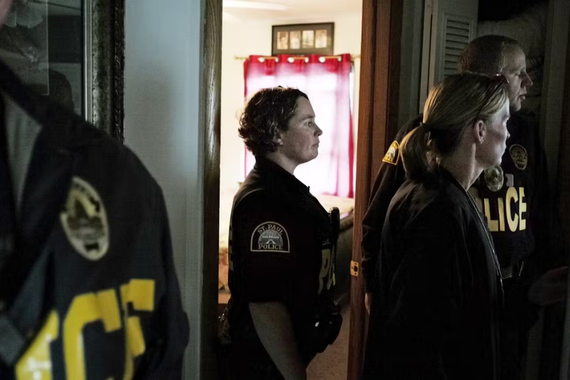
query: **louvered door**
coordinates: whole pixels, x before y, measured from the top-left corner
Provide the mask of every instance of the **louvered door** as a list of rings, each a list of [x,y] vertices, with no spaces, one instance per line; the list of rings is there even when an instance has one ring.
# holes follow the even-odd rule
[[[448,76],[457,72],[457,65],[459,56],[462,51],[467,45],[471,39],[475,38],[475,21],[470,19],[453,15],[444,14],[444,31],[442,53],[439,57],[440,61],[436,67],[441,68],[436,76],[436,81],[441,80]]]
[[[442,80],[447,76],[457,72],[458,57],[465,46],[476,37],[477,28],[478,0],[425,0],[424,25],[424,33],[422,55],[422,69],[420,89],[420,98],[419,111],[423,112],[423,106],[429,90],[434,84]]]

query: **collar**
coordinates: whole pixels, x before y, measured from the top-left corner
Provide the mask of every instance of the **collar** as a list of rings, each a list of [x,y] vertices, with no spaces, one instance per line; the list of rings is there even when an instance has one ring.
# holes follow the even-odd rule
[[[432,175],[434,175],[437,181],[443,180],[449,182],[463,192],[466,191],[461,184],[452,174],[452,173],[442,166],[436,163],[428,172]]]
[[[282,167],[273,161],[263,156],[257,156],[254,168],[257,171],[267,173],[269,179],[271,184],[278,185],[281,190],[293,190],[300,191],[304,193],[309,193],[309,187],[304,184],[293,175],[287,171]]]

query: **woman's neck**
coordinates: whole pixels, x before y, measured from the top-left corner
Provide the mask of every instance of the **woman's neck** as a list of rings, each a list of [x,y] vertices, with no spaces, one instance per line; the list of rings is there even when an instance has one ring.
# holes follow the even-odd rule
[[[480,168],[475,159],[474,151],[466,150],[461,151],[457,151],[450,156],[439,160],[439,165],[449,171],[454,178],[462,185],[465,190],[469,189],[482,172],[482,168]]]
[[[274,152],[271,152],[267,154],[266,154],[265,158],[270,160],[274,162],[280,166],[285,170],[291,174],[294,175],[295,170],[298,165],[291,160],[286,157],[278,151]]]

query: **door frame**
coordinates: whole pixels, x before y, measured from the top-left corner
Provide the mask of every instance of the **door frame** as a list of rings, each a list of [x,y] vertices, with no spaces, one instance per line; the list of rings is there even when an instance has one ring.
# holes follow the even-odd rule
[[[222,37],[222,19],[223,5],[222,0],[202,0],[204,5],[203,44],[203,66],[201,83],[202,105],[204,107],[202,143],[202,152],[200,156],[202,163],[203,213],[203,230],[202,245],[203,265],[202,269],[203,279],[200,332],[191,332],[191,339],[200,339],[201,354],[200,359],[200,379],[207,380],[217,379],[217,320],[218,298],[218,257],[217,253],[219,249],[220,155],[221,117],[221,59]]]
[[[360,244],[362,236],[362,219],[366,211],[375,176],[379,169],[383,155],[392,139],[396,134],[398,126],[402,27],[404,0],[363,0],[360,91],[359,98],[358,142],[357,151],[355,211],[353,237],[352,262],[360,265],[362,257]],[[349,349],[347,380],[360,380],[364,351],[365,336],[368,320],[364,305],[364,283],[361,275],[353,276],[351,282],[351,307]]]
[[[353,251],[352,260],[360,264],[361,258],[360,244],[361,234],[361,222],[367,207],[371,188],[385,151],[398,128],[402,24],[404,0],[363,0],[361,63],[356,180],[356,188]],[[215,379],[217,372],[216,347],[217,304],[218,300],[217,277],[218,255],[211,254],[218,251],[219,213],[207,210],[219,210],[220,158],[220,135],[221,54],[222,40],[222,0],[203,0],[205,5],[204,24],[204,50],[202,92],[205,96],[204,135],[204,149],[202,153],[204,201],[203,271],[204,277],[201,332],[191,334],[198,338],[203,352],[200,369],[202,379]],[[364,288],[361,275],[351,279],[351,313],[347,380],[359,380],[363,356],[364,338],[367,321],[364,306]]]

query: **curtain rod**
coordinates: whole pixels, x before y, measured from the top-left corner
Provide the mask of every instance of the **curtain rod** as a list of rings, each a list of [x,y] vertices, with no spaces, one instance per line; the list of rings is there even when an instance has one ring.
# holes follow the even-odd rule
[[[339,55],[330,55],[328,56],[322,56],[318,58],[320,59],[339,59],[342,57]],[[300,59],[305,59],[309,57],[301,55],[299,56],[291,56],[287,58],[290,59],[297,60]],[[260,56],[259,59],[263,59],[274,60],[278,59],[278,57],[274,56]],[[246,60],[250,58],[248,57],[234,56],[235,61],[236,60]],[[360,59],[360,54],[354,55],[351,54],[351,60],[353,61],[357,59]]]

